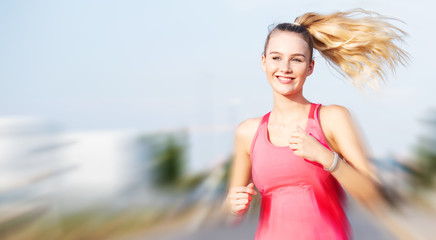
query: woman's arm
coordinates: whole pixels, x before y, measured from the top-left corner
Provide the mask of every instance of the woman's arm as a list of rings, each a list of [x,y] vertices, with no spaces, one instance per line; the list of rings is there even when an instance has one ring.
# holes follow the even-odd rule
[[[374,173],[370,167],[366,151],[357,130],[357,128],[351,117],[350,113],[346,108],[335,105],[324,106],[320,109],[319,116],[321,127],[330,148],[343,157],[347,161],[339,161],[336,167],[331,173],[347,191],[352,197],[369,207],[381,202],[382,196],[379,191],[377,180]],[[290,140],[290,148],[293,149],[295,154],[309,160],[314,161],[319,163],[328,169],[333,165],[334,153],[320,143],[314,137],[304,132],[300,127],[300,130],[292,134]]]
[[[229,189],[226,201],[226,205],[231,212],[236,215],[241,215],[245,214],[252,199],[252,195],[258,193],[253,189],[254,185],[251,183],[251,162],[249,152],[251,147],[251,143],[259,122],[259,119],[248,119],[240,124],[237,128],[235,136],[234,157],[231,165],[229,181]]]
[[[357,127],[351,116],[350,112],[344,107],[335,105],[321,107],[319,115],[321,126],[331,149],[340,154],[346,161],[340,161],[338,165],[332,174],[348,192],[355,199],[364,204],[369,206],[380,202],[382,196],[379,191],[377,179],[373,169],[371,169],[368,159],[368,154],[363,143]],[[330,151],[326,151],[320,158],[320,162],[328,169],[331,165],[335,155]]]

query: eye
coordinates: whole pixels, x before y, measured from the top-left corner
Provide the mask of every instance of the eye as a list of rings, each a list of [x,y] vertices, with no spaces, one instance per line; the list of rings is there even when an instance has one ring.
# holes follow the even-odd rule
[[[273,56],[275,57],[272,57],[272,59],[277,61],[280,60],[281,60],[281,58],[277,56]]]
[[[292,58],[292,61],[297,62],[303,62],[303,60],[298,58],[294,58],[293,60]]]

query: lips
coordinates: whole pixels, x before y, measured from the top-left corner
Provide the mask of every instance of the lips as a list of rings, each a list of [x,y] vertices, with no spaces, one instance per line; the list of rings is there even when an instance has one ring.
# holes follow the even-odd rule
[[[292,77],[279,76],[275,76],[278,81],[283,84],[287,84],[292,82],[292,81],[296,79]]]

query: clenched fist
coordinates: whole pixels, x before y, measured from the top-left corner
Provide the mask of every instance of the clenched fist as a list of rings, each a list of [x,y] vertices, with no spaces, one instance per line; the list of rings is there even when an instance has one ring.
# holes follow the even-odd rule
[[[231,188],[229,191],[228,200],[229,200],[230,208],[231,213],[237,215],[243,215],[249,207],[249,205],[252,199],[252,195],[257,195],[257,192],[253,189],[254,185],[255,184],[251,183],[246,186],[236,187]]]

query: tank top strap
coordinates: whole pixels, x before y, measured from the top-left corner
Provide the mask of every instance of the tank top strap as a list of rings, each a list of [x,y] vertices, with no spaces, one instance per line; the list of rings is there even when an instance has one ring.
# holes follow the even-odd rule
[[[309,114],[309,119],[317,120],[318,118],[318,110],[321,105],[322,104],[311,103],[311,106]]]
[[[266,127],[265,126],[271,112],[269,112],[263,116],[259,122],[258,127],[254,136],[253,137],[251,144],[250,151],[250,155],[252,155],[255,144],[258,137],[261,132],[262,129]]]
[[[321,104],[318,104],[312,103],[310,115],[308,124],[307,126],[307,130],[309,134],[310,134],[319,140],[321,144],[325,146],[329,149],[330,149],[328,145],[320,124],[319,117],[319,109],[321,106]]]
[[[310,110],[308,118],[310,119],[314,119],[314,113],[316,104],[312,103],[311,104]]]
[[[317,122],[318,122],[319,114],[319,109],[321,105],[322,104],[318,104],[312,103],[310,111],[309,118],[315,120]]]

